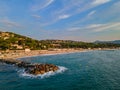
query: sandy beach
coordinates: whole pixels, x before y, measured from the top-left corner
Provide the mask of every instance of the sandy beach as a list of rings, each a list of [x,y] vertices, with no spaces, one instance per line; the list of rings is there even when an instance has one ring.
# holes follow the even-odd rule
[[[2,50],[0,53],[0,58],[3,59],[11,59],[9,58],[15,59],[25,57],[39,56],[42,55],[50,55],[59,54],[70,53],[79,52],[86,51],[86,49],[76,49],[78,50],[74,49],[57,49],[55,50],[32,50],[28,51],[22,50],[11,50],[3,52]]]
[[[14,59],[26,57],[38,56],[43,55],[50,55],[59,54],[70,53],[81,52],[95,50],[110,50],[105,48],[103,49],[99,48],[97,49],[62,49],[48,50],[32,50],[28,51],[22,50],[13,50],[3,51],[5,52],[1,51],[0,52],[0,59]]]

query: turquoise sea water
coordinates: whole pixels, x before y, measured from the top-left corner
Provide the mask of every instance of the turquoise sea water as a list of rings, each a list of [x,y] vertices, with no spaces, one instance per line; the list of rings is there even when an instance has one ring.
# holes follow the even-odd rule
[[[25,60],[34,63],[52,63],[57,65],[60,66],[61,70],[55,73],[49,73],[45,75],[39,76],[33,76],[25,74],[25,72],[22,72],[24,71],[13,66],[0,63],[0,90],[120,90],[120,50],[109,50],[107,51],[94,51],[78,53],[64,54],[59,55],[41,56],[33,57],[23,58],[20,60]]]

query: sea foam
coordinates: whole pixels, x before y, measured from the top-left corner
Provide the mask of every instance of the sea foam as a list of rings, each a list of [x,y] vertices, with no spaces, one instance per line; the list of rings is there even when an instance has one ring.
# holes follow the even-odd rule
[[[67,70],[67,68],[62,66],[58,66],[59,68],[59,70],[55,71],[56,72],[50,71],[44,74],[34,75],[26,73],[24,69],[20,70],[18,70],[19,75],[20,77],[31,78],[41,78],[41,79],[50,77],[51,76],[61,73],[62,73]]]

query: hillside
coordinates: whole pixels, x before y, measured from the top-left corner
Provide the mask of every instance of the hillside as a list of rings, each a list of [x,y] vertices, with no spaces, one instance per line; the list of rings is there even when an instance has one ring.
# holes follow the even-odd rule
[[[35,45],[40,43],[38,43],[39,41],[32,39],[28,37],[17,34],[10,32],[0,32],[0,49],[23,49],[28,48],[35,49],[37,45]]]
[[[48,49],[55,48],[86,48],[84,49],[91,48],[115,48],[120,47],[120,43],[97,43],[99,42],[94,43],[90,43],[77,41],[65,40],[39,40],[41,41],[37,40],[24,36],[10,32],[0,32],[0,50],[4,50],[8,49],[13,50],[25,50],[23,49],[28,48],[34,50]]]

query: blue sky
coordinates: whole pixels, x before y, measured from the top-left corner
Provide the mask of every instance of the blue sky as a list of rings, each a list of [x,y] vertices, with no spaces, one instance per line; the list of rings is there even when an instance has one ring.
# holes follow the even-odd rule
[[[0,31],[7,31],[14,32],[19,34],[26,35],[33,38],[41,40],[44,39],[55,39],[74,40],[85,41],[106,40],[119,40],[120,38],[120,0],[0,0]]]

